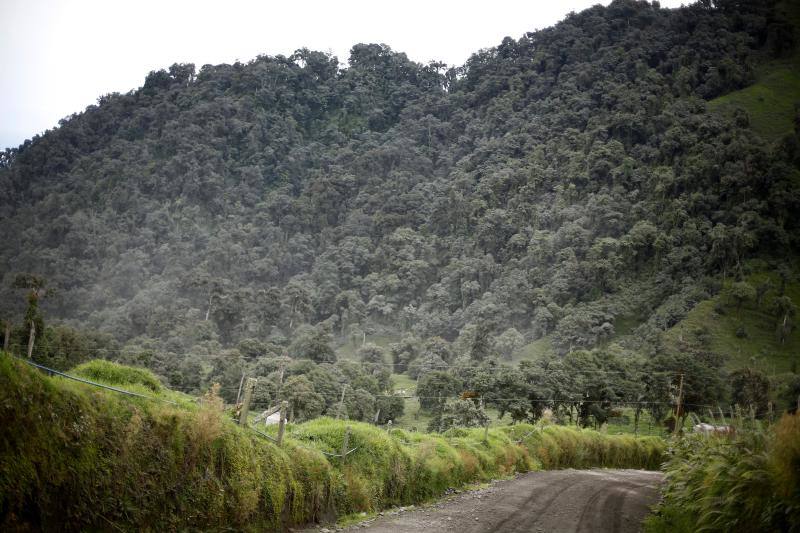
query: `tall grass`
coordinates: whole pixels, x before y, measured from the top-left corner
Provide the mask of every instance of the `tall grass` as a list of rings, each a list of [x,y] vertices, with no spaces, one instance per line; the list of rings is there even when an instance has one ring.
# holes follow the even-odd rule
[[[212,393],[194,404],[184,400],[175,405],[121,395],[58,378],[50,378],[4,355],[0,355],[0,530],[35,529],[83,530],[134,529],[171,530],[198,529],[279,530],[295,524],[328,520],[343,515],[421,502],[442,495],[448,488],[540,468],[607,466],[657,468],[665,443],[655,438],[636,439],[554,426],[521,425],[490,430],[485,442],[483,429],[454,429],[443,435],[383,430],[371,425],[323,418],[287,428],[287,437],[282,448],[223,417],[219,400]],[[127,383],[150,390],[153,397],[175,394],[167,390],[153,391],[146,376],[102,364],[91,364],[80,369],[81,374],[114,386]],[[326,455],[340,452],[346,425],[352,426],[349,447],[357,449],[344,460]]]
[[[800,416],[785,414],[773,427],[766,426],[757,421],[739,418],[734,435],[689,435],[674,443],[670,458],[666,464],[666,482],[663,500],[654,516],[650,517],[645,525],[648,532],[741,531],[800,531]]]

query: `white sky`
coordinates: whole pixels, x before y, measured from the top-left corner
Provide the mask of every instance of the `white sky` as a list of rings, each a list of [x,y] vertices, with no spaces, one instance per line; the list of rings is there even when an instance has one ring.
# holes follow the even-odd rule
[[[0,52],[3,58],[3,71],[0,77],[0,149],[17,144],[56,125],[58,120],[95,103],[99,95],[130,90],[141,86],[147,73],[176,62],[195,63],[198,70],[204,64],[245,62],[260,54],[287,55],[302,47],[331,52],[346,64],[351,45],[361,42],[381,42],[419,62],[437,60],[459,66],[476,50],[499,44],[504,36],[519,38],[523,33],[553,25],[569,13],[598,3],[609,4],[608,0],[529,0],[525,1],[407,0],[400,2],[345,0],[283,2],[248,0],[0,0]],[[662,7],[676,7],[689,0],[661,0]]]

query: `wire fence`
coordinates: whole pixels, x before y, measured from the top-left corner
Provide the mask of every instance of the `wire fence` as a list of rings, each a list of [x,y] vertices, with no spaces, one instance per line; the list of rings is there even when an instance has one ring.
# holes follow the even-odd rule
[[[51,375],[55,375],[96,387],[116,392],[122,394],[175,405],[179,405],[175,402],[162,398],[142,394],[95,382],[90,380],[71,375],[33,362],[16,356],[11,356],[16,359],[38,369],[45,371]]]

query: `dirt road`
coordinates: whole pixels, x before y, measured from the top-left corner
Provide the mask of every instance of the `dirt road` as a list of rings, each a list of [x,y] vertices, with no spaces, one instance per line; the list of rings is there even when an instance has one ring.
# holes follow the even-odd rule
[[[660,473],[635,470],[566,470],[528,473],[509,480],[499,481],[486,488],[474,491],[463,492],[436,504],[403,512],[391,511],[368,522],[347,529],[374,533],[432,533],[442,531],[455,531],[462,533],[494,532],[527,533],[638,532],[650,506],[658,501],[658,490],[662,477]]]

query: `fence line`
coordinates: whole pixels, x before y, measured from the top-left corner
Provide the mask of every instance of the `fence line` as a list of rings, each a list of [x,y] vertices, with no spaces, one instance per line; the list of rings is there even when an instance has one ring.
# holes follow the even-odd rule
[[[11,355],[16,359],[29,365],[37,368],[46,372],[79,382],[123,394],[162,402],[174,405],[177,405],[177,403],[166,399],[142,394],[99,383],[67,374],[45,366],[33,362],[20,357]]]

